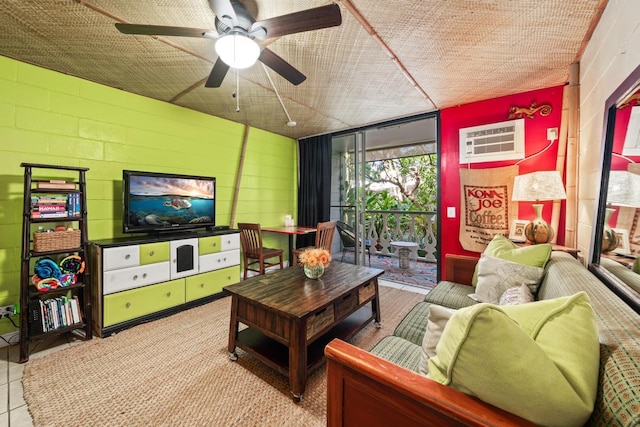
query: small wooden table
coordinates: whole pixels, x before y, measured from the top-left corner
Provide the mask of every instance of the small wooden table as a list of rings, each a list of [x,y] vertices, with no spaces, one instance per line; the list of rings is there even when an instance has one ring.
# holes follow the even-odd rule
[[[306,385],[308,374],[324,361],[324,347],[334,338],[348,340],[373,320],[379,328],[380,316],[380,306],[378,290],[378,277],[383,274],[383,270],[336,262],[332,262],[320,279],[312,280],[305,277],[302,268],[292,267],[261,276],[256,276],[242,282],[224,288],[232,297],[228,349],[231,360],[237,360],[236,347],[240,348],[282,374],[288,376],[294,400],[301,401]],[[239,331],[239,323],[248,327]]]
[[[316,227],[294,226],[274,226],[270,227],[262,227],[261,230],[265,232],[269,232],[288,235],[288,247],[289,265],[292,265],[293,237],[295,235],[301,235],[310,233],[318,231]]]

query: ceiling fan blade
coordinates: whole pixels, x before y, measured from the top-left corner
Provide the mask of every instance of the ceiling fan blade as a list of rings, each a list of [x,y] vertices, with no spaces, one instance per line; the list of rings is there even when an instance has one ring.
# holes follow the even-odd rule
[[[210,6],[217,18],[221,21],[228,26],[232,28],[238,25],[238,19],[235,11],[232,5],[230,0],[209,0]]]
[[[256,21],[252,26],[250,32],[261,27],[265,29],[267,34],[265,38],[270,38],[282,36],[290,34],[331,27],[341,25],[342,19],[340,9],[336,3],[329,5],[305,10],[260,21]]]
[[[148,35],[169,36],[194,37],[217,38],[218,36],[216,32],[209,29],[203,29],[182,27],[151,25],[130,24],[122,23],[116,23],[115,26],[123,34]]]
[[[294,85],[298,85],[306,80],[306,76],[272,51],[266,48],[264,48],[258,59],[263,63],[279,74]]]
[[[230,67],[223,61],[219,58],[218,58],[205,84],[205,87],[216,88],[221,86],[222,82],[226,75]]]

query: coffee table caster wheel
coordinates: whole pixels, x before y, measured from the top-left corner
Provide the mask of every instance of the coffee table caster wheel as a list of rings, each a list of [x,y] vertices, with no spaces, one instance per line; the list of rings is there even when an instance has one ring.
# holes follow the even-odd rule
[[[295,403],[299,403],[303,400],[303,396],[302,394],[298,395],[293,394],[293,399]]]
[[[238,357],[236,352],[229,352],[229,359],[232,361],[237,361]]]
[[[376,321],[374,321],[374,325],[376,329],[380,329],[382,326],[380,322]]]

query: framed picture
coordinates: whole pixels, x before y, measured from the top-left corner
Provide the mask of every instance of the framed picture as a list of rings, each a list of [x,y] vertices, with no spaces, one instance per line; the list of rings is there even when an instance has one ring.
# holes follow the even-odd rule
[[[613,228],[615,233],[618,238],[618,245],[614,251],[616,253],[622,255],[631,255],[629,234],[629,230],[618,228]]]
[[[523,220],[514,220],[511,225],[510,233],[509,235],[509,239],[514,242],[526,242],[525,228],[529,221]]]

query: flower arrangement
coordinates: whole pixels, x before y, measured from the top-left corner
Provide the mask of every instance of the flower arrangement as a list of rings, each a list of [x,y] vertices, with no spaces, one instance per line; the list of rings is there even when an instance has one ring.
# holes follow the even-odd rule
[[[320,265],[324,267],[328,266],[331,260],[331,256],[330,252],[325,249],[321,248],[310,248],[305,250],[300,254],[299,259],[299,263],[310,268],[314,268]]]

